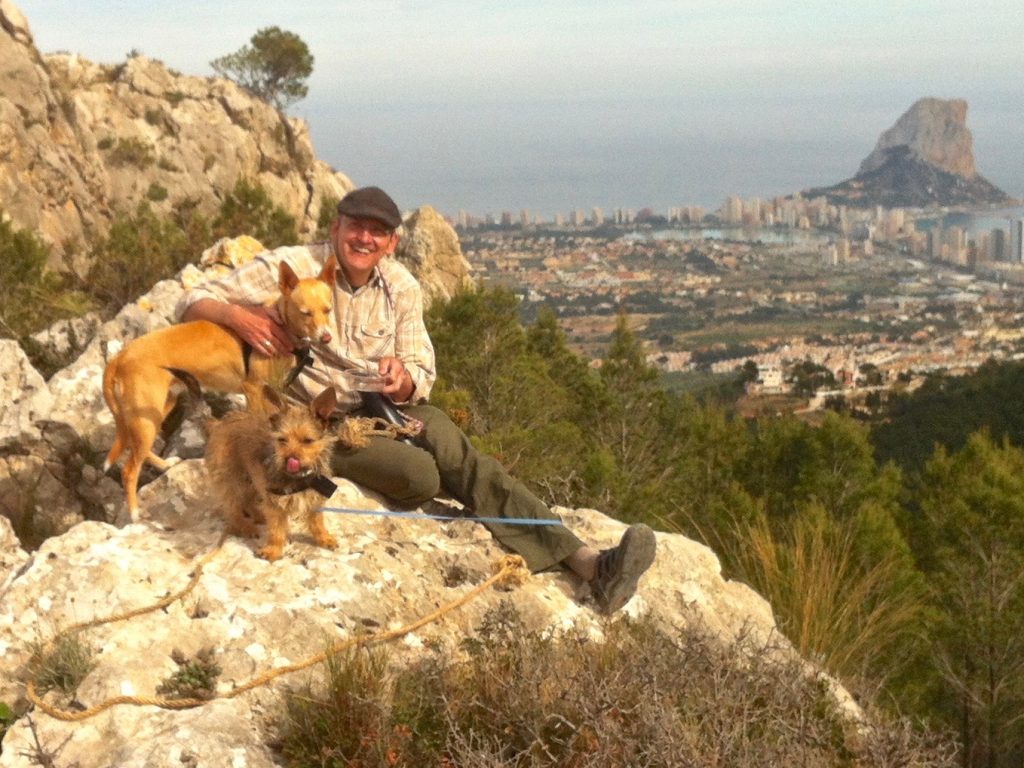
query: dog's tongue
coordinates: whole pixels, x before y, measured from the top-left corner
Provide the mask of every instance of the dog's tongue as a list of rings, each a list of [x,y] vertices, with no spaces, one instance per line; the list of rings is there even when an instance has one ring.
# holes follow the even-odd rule
[[[298,459],[294,457],[290,457],[287,459],[286,466],[287,472],[293,474],[299,472],[301,468],[301,465]]]

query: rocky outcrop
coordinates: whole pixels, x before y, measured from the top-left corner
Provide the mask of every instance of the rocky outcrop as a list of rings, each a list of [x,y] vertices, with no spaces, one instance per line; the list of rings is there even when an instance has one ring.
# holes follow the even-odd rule
[[[805,192],[807,197],[826,196],[832,203],[856,206],[923,207],[934,205],[976,205],[1006,203],[1009,197],[977,173],[973,150],[973,139],[966,123],[968,105],[963,99],[946,100],[925,98],[918,101],[881,135],[874,150],[863,160],[856,176],[831,187],[814,189]]]
[[[462,253],[458,236],[450,224],[430,206],[423,206],[405,219],[403,225],[404,231],[395,256],[416,275],[422,275],[419,279],[427,301],[449,299],[460,289],[472,285],[469,277],[470,267]]]
[[[164,609],[86,631],[81,639],[95,651],[95,666],[78,689],[74,700],[87,707],[119,695],[151,696],[176,670],[175,651],[191,659],[208,647],[221,671],[215,689],[222,694],[273,668],[299,662],[322,651],[327,643],[405,625],[462,595],[484,580],[502,554],[486,531],[472,522],[443,522],[355,516],[329,513],[327,525],[341,543],[337,552],[320,549],[301,531],[291,539],[283,559],[271,564],[256,557],[254,541],[230,537],[204,568],[194,592]],[[120,529],[98,522],[81,523],[28,556],[3,543],[11,536],[0,523],[0,580],[0,700],[20,707],[25,693],[23,682],[33,639],[50,635],[58,628],[146,606],[184,587],[199,559],[216,547],[222,528],[199,460],[182,462],[142,491],[145,520]],[[200,756],[202,765],[279,765],[266,742],[283,694],[308,679],[308,672],[280,677],[237,698],[216,700],[198,709],[175,711],[149,706],[118,706],[81,723],[64,723],[38,711],[16,722],[4,739],[0,767],[29,767],[34,730],[46,752],[59,755],[61,765],[177,768]],[[727,642],[741,634],[757,646],[772,645],[791,655],[775,628],[769,606],[746,586],[723,579],[713,552],[679,535],[659,534],[657,559],[625,613],[646,616],[667,628],[698,626]],[[500,601],[510,601],[529,627],[557,634],[574,625],[598,640],[604,629],[579,582],[562,572],[531,576],[522,586],[484,592],[464,607],[387,646],[397,664],[416,659],[425,647],[455,648]],[[605,547],[620,537],[623,525],[592,510],[557,510],[583,538]],[[382,501],[343,481],[328,506],[382,510]]]
[[[963,99],[944,100],[933,98],[922,98],[909,108],[891,128],[882,133],[873,152],[861,164],[858,175],[869,173],[885,165],[889,160],[889,149],[905,146],[912,157],[938,169],[971,180],[977,175],[973,153],[973,138],[966,124],[968,104]]]
[[[0,4],[0,199],[0,206],[18,227],[36,232],[52,247],[55,263],[68,245],[86,243],[105,233],[114,214],[133,211],[144,200],[164,214],[183,202],[195,202],[203,213],[211,213],[241,178],[261,184],[277,205],[295,217],[304,236],[315,231],[322,199],[339,199],[353,184],[315,157],[305,122],[288,117],[226,79],[182,76],[155,60],[138,55],[116,65],[98,65],[68,54],[40,56],[24,17],[9,0]]]

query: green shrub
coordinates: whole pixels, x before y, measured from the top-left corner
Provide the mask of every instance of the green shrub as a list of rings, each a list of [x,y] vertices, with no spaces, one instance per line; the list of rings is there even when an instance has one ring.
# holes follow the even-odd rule
[[[22,339],[57,320],[83,313],[91,307],[84,295],[69,289],[64,278],[60,275],[47,269],[49,250],[43,242],[31,232],[16,229],[0,210],[0,337]]]
[[[122,215],[115,218],[108,234],[92,251],[92,265],[81,287],[110,311],[116,311],[148,290],[158,281],[174,275],[186,264],[196,259],[209,239],[209,231],[204,220],[186,206],[179,207],[171,217],[160,217],[144,201],[131,216]]]
[[[169,193],[166,187],[163,186],[156,182],[152,182],[149,187],[146,194],[147,199],[154,202],[159,202],[167,199]]]
[[[7,731],[17,718],[17,716],[12,708],[4,702],[0,702],[0,741],[1,743]]]
[[[180,91],[170,91],[165,94],[165,97],[169,103],[173,106],[175,106],[181,102],[185,98],[185,94]]]
[[[318,241],[327,240],[329,236],[330,228],[336,217],[339,198],[329,195],[322,197],[317,222],[317,228],[313,240]]]
[[[114,139],[108,136],[101,139],[97,142],[97,148],[104,151],[109,149],[114,146]]]
[[[198,651],[194,660],[189,660],[184,654],[177,650],[172,653],[172,657],[179,669],[157,687],[157,693],[176,699],[212,699],[216,692],[216,681],[222,670],[214,659],[215,653],[211,647]]]
[[[154,154],[151,146],[142,140],[135,138],[120,138],[110,153],[109,160],[114,166],[133,166],[143,170],[155,162]]]
[[[179,172],[182,170],[169,160],[161,156],[157,163],[157,167],[163,170],[171,172]]]
[[[298,243],[298,235],[295,218],[274,204],[267,192],[259,185],[243,179],[238,181],[233,189],[225,198],[212,224],[212,233],[215,238],[245,235],[253,236],[268,248]]]
[[[162,110],[158,108],[151,108],[146,110],[145,109],[144,117],[147,123],[155,127],[163,124],[165,116]]]

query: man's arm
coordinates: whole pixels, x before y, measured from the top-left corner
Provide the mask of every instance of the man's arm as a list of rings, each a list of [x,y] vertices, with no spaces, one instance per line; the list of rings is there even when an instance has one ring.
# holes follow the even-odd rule
[[[414,398],[418,401],[427,400],[436,375],[434,351],[424,323],[422,292],[419,285],[411,279],[395,294],[395,338],[394,357],[384,357],[379,362],[379,371],[383,376],[390,377],[391,383],[382,390],[397,403],[407,403]]]
[[[230,329],[254,349],[265,355],[290,353],[293,349],[293,343],[283,326],[276,310],[271,306],[235,304],[210,298],[203,298],[189,305],[182,315],[181,321],[206,320]]]
[[[233,331],[241,339],[262,354],[285,354],[292,351],[293,343],[284,329],[275,309],[264,305],[278,295],[278,263],[287,255],[294,268],[297,264],[307,272],[317,267],[305,249],[283,248],[270,252],[265,252],[227,274],[213,279],[186,292],[178,302],[174,312],[181,321],[207,320]]]

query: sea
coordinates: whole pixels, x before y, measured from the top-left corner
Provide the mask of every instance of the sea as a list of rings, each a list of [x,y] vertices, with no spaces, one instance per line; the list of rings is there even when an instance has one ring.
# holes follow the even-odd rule
[[[1024,207],[1008,207],[999,209],[987,209],[983,211],[951,211],[932,216],[923,216],[916,218],[916,225],[919,230],[926,231],[938,225],[945,229],[957,227],[966,231],[969,236],[987,233],[994,229],[1008,230],[1011,221],[1024,218]]]
[[[800,230],[776,227],[737,227],[709,227],[659,230],[647,233],[636,233],[626,236],[640,240],[676,240],[680,241],[715,240],[742,242],[760,242],[768,245],[789,246],[817,246],[836,239],[836,234],[817,230]],[[957,227],[966,231],[969,238],[989,233],[993,229],[1009,230],[1010,221],[1024,218],[1024,206],[975,211],[944,211],[931,215],[915,216],[915,226],[920,231],[927,231],[939,225],[942,229]]]

